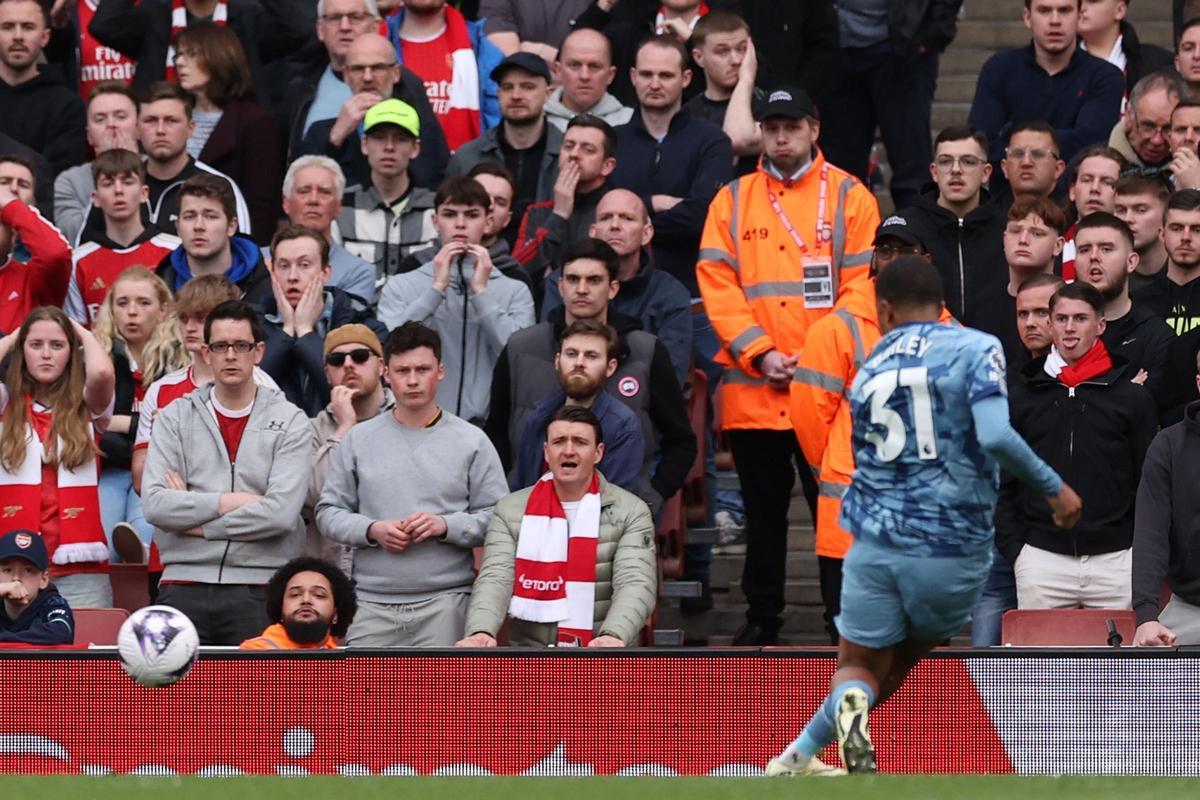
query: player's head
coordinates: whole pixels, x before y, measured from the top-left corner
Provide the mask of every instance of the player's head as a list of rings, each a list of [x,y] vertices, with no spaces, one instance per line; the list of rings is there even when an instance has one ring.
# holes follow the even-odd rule
[[[943,288],[937,270],[927,258],[919,255],[906,254],[897,258],[880,271],[876,279],[876,305],[880,332],[885,334],[899,325],[912,322],[936,321],[940,316],[943,300]]]
[[[293,559],[280,568],[270,580],[266,590],[267,614],[272,623],[283,625],[292,641],[302,644],[317,644],[324,641],[327,635],[340,638],[345,636],[357,610],[357,604],[353,582],[337,567],[322,559],[306,556]]]
[[[1082,281],[1077,281],[1057,289],[1050,301],[1051,331],[1054,347],[1069,365],[1074,365],[1090,351],[1105,330],[1104,299],[1100,291],[1090,284]]]

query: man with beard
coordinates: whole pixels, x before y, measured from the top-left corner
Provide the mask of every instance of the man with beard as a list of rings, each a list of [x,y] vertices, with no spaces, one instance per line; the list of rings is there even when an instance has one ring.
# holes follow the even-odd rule
[[[313,470],[304,515],[308,525],[308,553],[338,564],[345,549],[321,537],[314,524],[314,512],[333,456],[344,437],[355,424],[370,419],[392,408],[395,400],[382,381],[382,344],[374,331],[365,325],[350,322],[331,331],[325,336],[325,377],[331,389],[329,404],[311,419],[313,455]]]
[[[585,114],[574,117],[567,125],[560,148],[558,177],[555,182],[553,200],[530,204],[520,222],[513,255],[525,268],[537,284],[549,269],[559,263],[567,245],[587,236],[589,228],[595,220],[597,205],[609,186],[608,179],[616,166],[616,136],[612,127],[600,118]]]
[[[1132,301],[1129,292],[1129,276],[1136,268],[1138,261],[1132,233],[1125,223],[1109,213],[1097,212],[1085,216],[1077,225],[1077,267],[1079,280],[1092,284],[1103,297],[1106,326],[1101,338],[1109,352],[1124,357],[1128,363],[1127,375],[1133,382],[1143,384],[1157,402],[1161,403],[1163,381],[1173,334],[1164,321],[1143,305]]]
[[[451,158],[446,173],[448,177],[468,174],[480,161],[493,161],[503,164],[516,178],[516,193],[512,206],[513,217],[501,236],[512,244],[517,232],[517,226],[529,204],[552,199],[558,174],[558,159],[563,136],[559,129],[548,123],[544,110],[550,91],[550,73],[544,61],[533,53],[518,52],[504,59],[490,74],[497,85],[502,123],[460,147]]]
[[[561,390],[554,392],[536,406],[525,421],[519,443],[520,449],[508,484],[515,491],[534,484],[545,471],[543,452],[548,422],[563,405],[588,407],[597,417],[605,434],[605,456],[602,472],[610,482],[644,498],[651,495],[639,490],[648,485],[652,451],[648,450],[637,416],[630,408],[604,389],[606,380],[615,372],[618,365],[619,342],[615,329],[596,319],[580,319],[567,326],[563,331],[554,363]]]
[[[344,638],[358,608],[353,583],[340,569],[321,559],[304,556],[291,560],[277,571],[266,586],[267,615],[272,623],[261,635],[242,642],[239,649],[256,650],[271,650],[332,649],[339,646],[338,640]]]

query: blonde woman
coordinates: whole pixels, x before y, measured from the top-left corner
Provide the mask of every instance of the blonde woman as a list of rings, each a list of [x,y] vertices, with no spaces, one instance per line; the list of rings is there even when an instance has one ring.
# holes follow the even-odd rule
[[[100,504],[103,526],[108,536],[111,560],[129,563],[145,562],[146,550],[152,539],[153,527],[144,521],[140,498],[134,490],[130,468],[141,403],[149,386],[157,379],[186,365],[188,360],[172,310],[172,298],[166,283],[145,267],[135,266],[124,270],[113,284],[99,310],[95,330],[96,339],[112,359],[116,380],[114,414],[101,438],[102,464],[99,484]]]
[[[110,607],[113,601],[108,573],[108,549],[100,515],[97,434],[104,431],[112,414],[115,378],[111,361],[93,334],[68,318],[60,308],[44,306],[31,310],[18,330],[0,339],[0,361],[12,355],[0,392],[0,503],[8,530],[25,528],[43,535],[51,564],[51,577],[71,607]]]

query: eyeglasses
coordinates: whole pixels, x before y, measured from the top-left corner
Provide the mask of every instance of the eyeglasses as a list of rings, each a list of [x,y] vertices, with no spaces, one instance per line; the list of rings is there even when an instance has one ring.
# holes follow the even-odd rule
[[[396,65],[394,63],[390,64],[386,63],[376,63],[378,64],[360,65],[346,65],[345,72],[357,75],[365,74],[369,70],[374,73],[377,74],[393,69]]]
[[[207,347],[210,352],[217,355],[222,355],[231,349],[238,354],[246,354],[251,352],[255,347],[255,343],[246,341],[225,342],[224,340],[208,343]]]
[[[942,171],[951,171],[956,165],[960,166],[962,170],[969,170],[978,168],[984,164],[984,160],[978,157],[970,155],[966,155],[957,157],[946,155],[936,157],[934,163],[937,168]]]
[[[348,356],[355,364],[361,365],[366,363],[371,356],[376,355],[369,349],[365,348],[361,348],[346,352],[331,352],[326,357],[326,362],[329,366],[336,367],[342,367],[345,363]]]
[[[362,12],[355,12],[353,13],[334,13],[322,15],[320,18],[322,22],[332,25],[338,25],[344,20],[348,21],[355,26],[365,22],[370,19],[374,19],[372,15]]]
[[[875,255],[880,258],[887,259],[905,254],[922,254],[922,249],[916,245],[907,245],[887,244],[880,244],[875,246],[874,251]]]
[[[1137,126],[1139,131],[1143,136],[1152,137],[1157,134],[1166,137],[1170,134],[1171,127],[1170,123],[1162,125],[1157,125],[1151,121],[1140,121]]]
[[[1058,159],[1059,155],[1053,151],[1040,148],[1028,148],[1018,147],[1005,149],[1006,156],[1020,162],[1028,155],[1033,161],[1039,161],[1048,158]]]

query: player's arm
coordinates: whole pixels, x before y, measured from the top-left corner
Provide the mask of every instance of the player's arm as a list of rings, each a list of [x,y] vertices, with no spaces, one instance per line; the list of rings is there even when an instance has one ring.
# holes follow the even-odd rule
[[[1077,522],[1083,505],[1077,494],[1039,457],[1010,425],[1007,399],[998,392],[971,403],[977,441],[1008,472],[1019,480],[1031,486],[1047,497],[1053,511],[1056,524],[1068,528]]]

